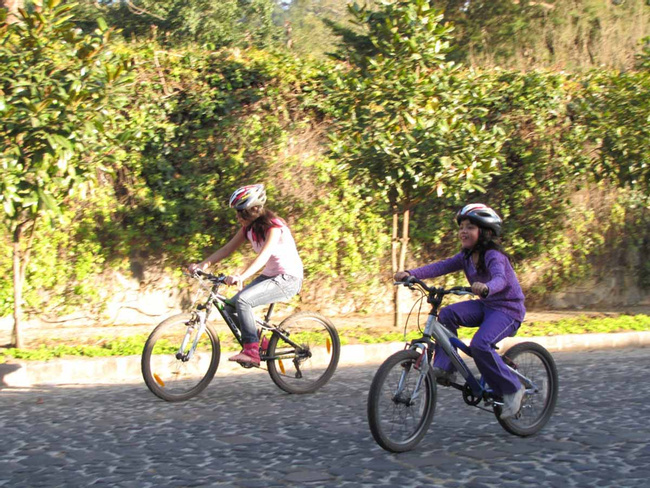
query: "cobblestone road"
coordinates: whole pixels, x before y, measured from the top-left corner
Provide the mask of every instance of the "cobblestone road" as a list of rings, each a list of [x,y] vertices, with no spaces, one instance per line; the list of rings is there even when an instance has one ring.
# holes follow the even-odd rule
[[[365,409],[366,395],[377,365],[340,369],[329,384],[316,395],[289,396],[276,388],[265,373],[217,378],[198,398],[182,404],[171,404],[158,400],[142,385],[0,390],[0,487],[81,486],[157,487],[162,486],[271,487],[301,486],[348,487],[517,487],[528,486],[551,487],[646,487],[650,479],[650,348],[555,354],[560,376],[560,396],[556,414],[543,431],[532,438],[520,439],[504,432],[491,414],[464,405],[459,394],[440,388],[438,409],[428,436],[415,451],[398,455],[386,453],[375,444],[368,430]]]

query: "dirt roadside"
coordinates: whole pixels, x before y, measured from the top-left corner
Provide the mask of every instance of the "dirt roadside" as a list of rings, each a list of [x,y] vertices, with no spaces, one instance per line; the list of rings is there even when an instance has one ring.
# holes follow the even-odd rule
[[[167,317],[161,317],[147,324],[119,325],[86,325],[74,323],[43,324],[38,326],[28,323],[23,327],[23,336],[27,347],[33,348],[43,344],[64,344],[73,345],[98,344],[108,339],[138,335],[148,335],[158,323]],[[627,307],[615,310],[560,310],[530,311],[526,317],[526,322],[541,322],[556,321],[567,318],[576,318],[581,316],[594,317],[613,317],[626,314],[630,315],[643,314],[650,315],[650,306],[639,306],[637,307]],[[371,334],[381,335],[387,333],[404,331],[404,326],[397,328],[393,327],[393,314],[350,314],[329,317],[338,329],[353,328],[364,328]],[[11,326],[5,326],[0,329],[0,347],[8,345],[11,337]],[[230,334],[226,326],[218,321],[216,327],[219,334]],[[407,330],[414,330],[417,322],[411,317]],[[274,323],[278,323],[284,318],[280,315],[274,319]],[[422,324],[427,318],[423,315],[420,320]],[[406,321],[406,314],[402,314],[402,320]]]

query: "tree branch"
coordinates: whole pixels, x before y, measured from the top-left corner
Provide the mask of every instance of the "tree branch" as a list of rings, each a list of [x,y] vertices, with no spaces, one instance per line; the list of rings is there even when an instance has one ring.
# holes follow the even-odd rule
[[[125,3],[130,11],[136,15],[148,15],[163,21],[167,20],[166,19],[150,12],[144,9],[137,7],[129,0],[125,0]]]

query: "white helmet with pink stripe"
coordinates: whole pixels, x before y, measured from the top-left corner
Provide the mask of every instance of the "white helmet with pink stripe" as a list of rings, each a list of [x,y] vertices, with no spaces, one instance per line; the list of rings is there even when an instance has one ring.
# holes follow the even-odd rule
[[[461,221],[467,219],[478,226],[481,227],[490,229],[494,232],[495,236],[499,236],[501,234],[502,226],[502,220],[496,212],[491,208],[483,204],[477,203],[473,204],[468,204],[459,211],[456,216],[456,220],[459,225]]]
[[[256,206],[263,206],[267,199],[264,185],[260,184],[253,185],[250,185],[239,188],[230,196],[229,206],[238,210],[244,210]]]

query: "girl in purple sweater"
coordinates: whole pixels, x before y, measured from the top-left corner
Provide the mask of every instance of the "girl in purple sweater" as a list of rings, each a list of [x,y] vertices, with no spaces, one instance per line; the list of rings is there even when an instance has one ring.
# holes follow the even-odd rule
[[[456,219],[459,226],[459,235],[462,251],[451,258],[433,263],[419,268],[395,273],[395,281],[402,281],[410,275],[420,279],[432,278],[458,271],[463,270],[474,292],[480,299],[457,303],[440,309],[439,321],[457,336],[458,326],[479,327],[470,344],[472,355],[480,372],[497,395],[503,396],[504,404],[500,418],[510,418],[517,414],[520,409],[525,390],[518,379],[505,365],[499,354],[494,350],[494,345],[506,337],[515,335],[525,316],[524,296],[514,271],[501,246],[495,240],[501,233],[502,220],[493,209],[482,204],[469,204],[457,213]],[[436,345],[433,369],[439,383],[449,385],[454,375],[453,367],[447,355]]]

